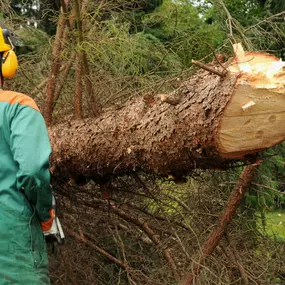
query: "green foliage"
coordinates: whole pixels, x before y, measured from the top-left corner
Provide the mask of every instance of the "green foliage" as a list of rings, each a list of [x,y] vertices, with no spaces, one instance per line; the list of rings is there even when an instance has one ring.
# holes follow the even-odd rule
[[[200,17],[197,8],[192,5],[189,1],[182,1],[176,2],[168,0],[165,0],[161,6],[156,9],[153,13],[145,16],[143,21],[144,27],[144,32],[152,34],[163,42],[164,42],[167,48],[175,52],[179,57],[184,67],[189,67],[193,58],[201,58],[210,53],[211,49],[210,47],[216,47],[221,44],[224,37],[224,35],[219,29],[218,25],[210,25],[204,22],[203,18]]]
[[[82,47],[86,50],[90,60],[96,64],[97,68],[101,70],[103,69],[112,72],[113,74],[130,75],[138,76],[146,74],[159,73],[163,75],[170,73],[181,71],[181,65],[177,56],[172,52],[166,49],[164,45],[155,37],[150,34],[139,33],[129,34],[129,24],[127,23],[122,24],[115,18],[104,22],[104,28],[101,30],[95,29],[90,31],[90,39],[95,38],[96,41],[89,40],[88,42],[83,43]]]
[[[264,188],[257,186],[256,190],[257,200],[258,203],[257,208],[262,208],[266,210],[270,209],[271,210],[278,209],[285,206],[284,201],[284,188],[285,170],[284,166],[285,158],[285,154],[284,143],[272,148],[267,150],[264,154],[265,158],[264,161],[260,167],[255,180],[257,184],[266,186]],[[276,189],[276,191],[272,191],[271,189]]]
[[[135,12],[139,11],[143,11],[147,13],[151,12],[152,11],[158,6],[162,4],[163,0],[133,0],[129,1],[123,0],[119,0],[117,1],[119,6],[118,8],[123,9],[126,11],[131,10]]]
[[[284,37],[285,25],[282,16],[270,18],[269,20],[264,20],[264,18],[271,17],[273,13],[280,12],[284,10],[282,7],[285,2],[277,0],[260,1],[242,0],[235,1],[229,0],[225,0],[223,1],[232,18],[230,25],[227,13],[222,5],[220,0],[213,1],[214,5],[212,6],[204,12],[207,19],[207,21],[215,22],[219,23],[221,29],[230,35],[231,31],[233,37],[232,41],[242,42],[247,49],[252,50],[261,50],[270,51],[270,53],[274,53],[279,57],[284,56]]]
[[[181,1],[178,3],[169,0],[165,0],[162,5],[158,8],[152,13],[144,17],[144,21],[145,27],[145,32],[151,32],[153,28],[160,28],[163,33],[165,34],[164,37],[170,39],[174,37],[176,33],[187,30],[190,27],[197,27],[201,22],[198,15],[197,10],[187,1]]]
[[[265,8],[269,9],[272,13],[279,13],[285,10],[285,1],[283,0],[268,0],[266,1],[265,2]],[[259,2],[264,2],[264,0],[262,1],[260,0]]]
[[[43,0],[39,1],[33,0],[11,0],[11,7],[16,14],[21,18],[27,18],[30,20],[34,20],[38,22],[40,28],[50,35],[55,34],[56,28],[56,22],[54,21],[59,10],[60,4],[60,0]]]
[[[142,1],[132,0],[134,1],[119,0],[118,7],[116,7],[113,11],[109,12],[109,17],[111,17],[115,15],[120,18],[121,21],[129,23],[129,32],[131,33],[135,33],[140,32],[143,30],[142,19],[145,15],[152,12],[156,7],[160,6],[163,2],[163,0],[140,0]]]
[[[223,41],[223,33],[221,33],[216,25],[200,25],[198,26],[189,27],[188,30],[180,31],[177,35],[173,40],[171,44],[171,49],[175,51],[181,59],[184,67],[190,67],[192,59],[200,59],[207,55],[211,52],[211,49],[214,49],[220,45]]]
[[[262,15],[262,10],[259,4],[256,0],[234,0],[236,1],[228,0],[224,0],[224,3],[231,14],[231,16],[235,19],[244,27],[256,24],[256,22]],[[218,16],[222,17],[224,20],[226,16],[225,13],[222,8],[221,10],[216,10]],[[216,6],[214,7],[220,7],[220,5]],[[218,0],[216,1],[219,2]]]
[[[265,235],[266,235],[276,240],[283,241],[285,241],[285,213],[281,211],[274,211],[272,212],[266,212],[265,217],[266,215],[266,222],[265,231]],[[259,225],[261,228],[261,223],[259,219]]]
[[[16,33],[21,39],[23,43],[18,49],[17,47],[17,54],[19,55],[24,53],[33,52],[37,51],[38,50],[43,46],[49,43],[49,36],[42,30],[34,28],[26,27],[28,28],[22,28],[14,32],[16,32]]]
[[[163,2],[163,0],[146,0],[148,1],[143,1],[144,3],[144,11],[148,13],[153,11],[156,7],[160,6]]]

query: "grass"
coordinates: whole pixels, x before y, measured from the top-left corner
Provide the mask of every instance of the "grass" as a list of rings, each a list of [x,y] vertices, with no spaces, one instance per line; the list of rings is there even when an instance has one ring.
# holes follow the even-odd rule
[[[285,241],[285,212],[279,211],[274,211],[272,212],[266,212],[265,217],[266,217],[266,221],[265,234],[268,236],[277,240]],[[260,221],[259,219],[258,224],[260,227],[261,229],[261,219]]]

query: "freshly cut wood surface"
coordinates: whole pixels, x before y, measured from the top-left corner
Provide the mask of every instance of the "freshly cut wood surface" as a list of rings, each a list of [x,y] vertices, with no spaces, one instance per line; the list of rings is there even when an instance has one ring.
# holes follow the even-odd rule
[[[217,138],[218,147],[222,156],[230,158],[239,158],[247,154],[263,150],[285,140],[285,73],[283,70],[285,63],[270,55],[257,52],[244,53],[238,51],[237,56],[229,68],[229,72],[239,74],[234,91],[221,119],[219,132]]]

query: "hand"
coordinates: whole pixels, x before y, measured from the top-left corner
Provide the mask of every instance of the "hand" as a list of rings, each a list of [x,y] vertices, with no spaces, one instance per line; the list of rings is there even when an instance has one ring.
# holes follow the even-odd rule
[[[43,232],[49,231],[50,230],[52,226],[53,220],[55,217],[54,209],[51,208],[49,211],[50,216],[51,216],[49,220],[45,221],[41,221],[41,227]]]

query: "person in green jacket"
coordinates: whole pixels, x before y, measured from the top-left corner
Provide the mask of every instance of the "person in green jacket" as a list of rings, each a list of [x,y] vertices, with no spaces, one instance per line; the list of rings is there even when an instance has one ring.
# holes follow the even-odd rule
[[[35,102],[29,97],[20,93],[4,90],[0,88],[0,95],[0,285],[45,285],[50,284],[46,246],[43,231],[50,230],[54,216],[52,209],[52,190],[50,184],[49,159],[51,149],[45,122]],[[1,59],[0,86],[3,87],[4,78],[12,78],[16,73],[18,67],[17,58],[13,50],[13,46],[8,31],[0,29],[0,53]]]

